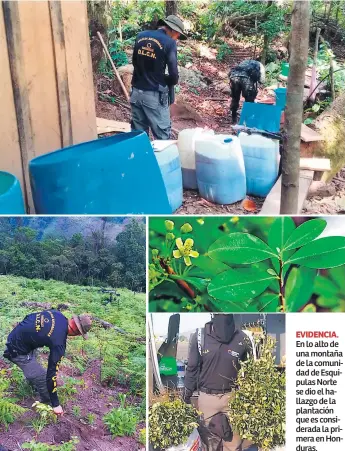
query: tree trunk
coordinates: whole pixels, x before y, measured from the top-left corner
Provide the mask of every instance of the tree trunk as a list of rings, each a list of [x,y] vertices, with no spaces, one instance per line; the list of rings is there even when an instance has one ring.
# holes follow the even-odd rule
[[[313,102],[315,102],[316,96],[318,90],[316,88],[315,90],[317,83],[316,73],[317,59],[318,53],[319,41],[321,30],[320,28],[317,28],[315,42],[314,53],[314,57],[312,70],[312,74],[309,93],[310,99]]]
[[[303,111],[303,99],[305,75],[307,64],[309,41],[310,5],[310,1],[295,1],[293,7],[292,20],[291,55],[289,63],[290,64],[287,93],[287,99],[285,119],[285,136],[282,157],[282,178],[281,201],[280,214],[296,214],[298,210],[299,177],[301,126]]]
[[[166,16],[173,15],[177,15],[177,0],[166,0]]]

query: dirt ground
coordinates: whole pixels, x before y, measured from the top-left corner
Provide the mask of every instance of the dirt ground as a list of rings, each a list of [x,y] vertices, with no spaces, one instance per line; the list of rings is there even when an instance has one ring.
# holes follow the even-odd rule
[[[102,422],[103,415],[113,408],[120,407],[116,394],[127,391],[125,387],[104,387],[99,383],[100,371],[100,361],[94,361],[81,376],[77,376],[68,368],[61,368],[59,372],[60,386],[64,376],[72,376],[78,379],[83,379],[87,388],[77,387],[78,393],[73,395],[70,401],[64,406],[65,414],[57,423],[47,426],[40,434],[36,435],[34,430],[29,425],[35,414],[31,409],[32,403],[38,399],[27,399],[19,404],[29,410],[10,426],[7,431],[0,431],[1,445],[11,451],[23,450],[20,445],[27,441],[35,440],[50,444],[59,444],[63,442],[67,442],[74,436],[78,437],[77,451],[87,450],[92,451],[137,451],[146,449],[133,437],[118,437],[113,439]],[[140,400],[133,396],[128,396],[126,400],[128,405],[139,405]],[[81,406],[80,418],[76,418],[72,412],[72,406]],[[86,418],[87,414],[94,414],[95,420],[92,425],[87,424]],[[137,430],[144,428],[145,424],[138,424]]]
[[[199,71],[202,76],[202,86],[193,86],[184,82],[180,82],[180,91],[177,95],[177,104],[181,102],[192,106],[190,114],[172,111],[172,138],[176,139],[180,130],[199,126],[211,128],[217,133],[231,133],[231,120],[229,116],[230,98],[228,90],[228,73],[230,68],[247,58],[253,58],[255,51],[252,46],[233,41],[228,41],[233,53],[228,58],[227,62],[220,62],[216,60],[216,53],[214,49],[207,48],[206,55],[198,56],[196,49],[199,44],[188,40],[188,44],[193,50],[193,60],[187,68],[191,71]],[[243,202],[239,202],[229,205],[219,205],[213,204],[200,197],[196,191],[184,190],[183,206],[175,213],[180,214],[198,214],[202,215],[221,214],[225,215],[230,214],[258,214],[265,199],[248,196],[251,206],[250,211],[243,207]],[[341,197],[345,197],[345,170],[342,170],[331,182],[336,189],[336,194],[331,197],[314,197],[306,201],[302,213],[307,214],[341,214],[345,209],[345,201],[340,201]],[[105,92],[107,96],[114,96],[113,88],[118,91],[114,103],[99,100],[96,110],[98,117],[129,122],[131,116],[129,107],[122,95],[110,80],[105,80],[103,76],[98,76],[98,91]],[[266,90],[259,90],[257,100],[274,99],[272,92]]]

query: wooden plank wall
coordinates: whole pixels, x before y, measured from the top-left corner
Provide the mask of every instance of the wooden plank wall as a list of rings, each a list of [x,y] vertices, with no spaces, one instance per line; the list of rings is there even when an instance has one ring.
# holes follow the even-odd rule
[[[96,118],[94,100],[86,2],[80,1],[66,2],[62,1],[29,1],[27,2],[6,2],[0,16],[0,38],[7,36],[7,39],[0,39],[0,65],[6,69],[0,73],[0,98],[5,100],[0,107],[0,134],[2,138],[0,148],[0,169],[14,173],[21,181],[26,188],[28,213],[34,213],[28,171],[28,162],[35,157],[63,147],[97,138]],[[9,65],[9,54],[12,58]],[[2,108],[6,102],[6,109]]]
[[[16,118],[16,113],[14,103],[10,67],[8,53],[6,43],[6,37],[3,10],[0,6],[0,95],[1,102],[0,109],[0,170],[6,171],[15,175],[19,180],[23,189],[24,185],[21,156]]]

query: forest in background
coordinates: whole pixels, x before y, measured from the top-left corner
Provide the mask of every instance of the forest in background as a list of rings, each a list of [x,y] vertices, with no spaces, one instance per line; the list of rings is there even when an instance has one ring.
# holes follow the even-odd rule
[[[145,224],[140,219],[131,219],[128,223],[117,228],[119,218],[64,218],[66,227],[73,225],[74,220],[86,230],[71,234],[64,233],[63,228],[57,232],[53,227],[63,218],[40,218],[50,220],[39,224],[33,222],[22,225],[14,218],[0,218],[0,274],[21,276],[29,278],[52,279],[72,284],[102,286],[110,286],[118,288],[127,288],[136,292],[145,291]],[[50,234],[44,234],[49,224]]]

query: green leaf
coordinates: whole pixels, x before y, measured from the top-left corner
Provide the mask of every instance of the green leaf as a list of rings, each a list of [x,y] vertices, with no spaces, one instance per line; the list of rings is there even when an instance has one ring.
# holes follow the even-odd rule
[[[332,280],[334,280],[343,293],[345,293],[345,268],[344,266],[340,266],[338,267],[329,269],[328,273]]]
[[[279,299],[279,294],[277,293],[263,293],[262,295],[258,297],[255,301],[257,302],[257,311],[260,312],[276,312],[279,308],[280,304]]]
[[[259,262],[271,258],[277,258],[273,251],[262,240],[251,234],[235,232],[219,239],[210,246],[208,254],[212,259],[220,261],[227,264],[249,264]]]
[[[316,301],[317,305],[323,308],[330,309],[337,307],[339,304],[339,298],[335,297],[333,297],[319,296]]]
[[[321,238],[310,243],[300,249],[288,259],[288,263],[292,263],[307,267],[320,269],[336,267],[345,264],[345,237],[332,236],[334,237],[329,237]]]
[[[309,125],[313,123],[315,121],[311,118],[306,118],[308,119],[305,119],[304,123],[305,125]]]
[[[229,269],[229,266],[219,261],[213,260],[209,257],[202,255],[199,256],[199,257],[193,260],[193,264],[197,267],[204,271],[206,275],[213,276]]]
[[[326,221],[322,219],[313,219],[302,224],[296,229],[294,231],[286,242],[284,248],[285,251],[295,249],[299,247],[303,246],[309,243],[320,235],[327,225]]]
[[[303,308],[302,311],[304,313],[314,313],[316,312],[316,308],[313,304],[309,304]]]
[[[268,286],[274,277],[265,271],[259,271],[245,268],[245,269],[230,270],[220,274],[212,280],[208,287],[208,293],[213,297],[219,300],[226,301],[247,301],[261,294]]]
[[[278,255],[283,248],[286,242],[296,228],[295,224],[291,217],[285,216],[279,217],[275,220],[270,229],[268,237],[268,243],[272,250],[274,250]]]
[[[339,287],[331,280],[323,276],[318,276],[315,281],[314,286],[314,293],[319,295],[328,297],[337,295],[339,291]]]
[[[309,302],[313,293],[314,280],[316,276],[317,271],[312,269],[306,268],[293,268],[290,273],[285,287],[286,312],[298,312],[302,306]]]

